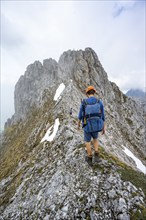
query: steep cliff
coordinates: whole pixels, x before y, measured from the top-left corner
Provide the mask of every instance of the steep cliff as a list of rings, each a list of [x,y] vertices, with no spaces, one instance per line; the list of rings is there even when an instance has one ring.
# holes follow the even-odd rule
[[[24,75],[19,80],[15,88],[15,113],[4,133],[2,137],[1,156],[1,180],[0,184],[1,190],[1,219],[101,219],[108,220],[115,219],[123,220],[138,219],[145,219],[145,183],[146,185],[145,175],[141,173],[134,160],[125,153],[125,147],[131,151],[136,157],[140,159],[144,168],[146,154],[145,149],[145,120],[144,112],[140,110],[136,102],[124,95],[115,84],[109,81],[107,75],[94,51],[90,47],[84,50],[63,52],[58,62],[51,59],[45,60],[42,64],[38,61],[33,64],[29,65]],[[77,130],[77,117],[82,97],[85,98],[85,88],[89,85],[93,85],[97,90],[97,97],[101,98],[105,107],[107,132],[104,136],[99,135],[101,161],[92,168],[87,165],[84,158],[86,154],[83,142],[83,134],[81,130]],[[54,100],[57,88],[63,84],[61,95]],[[71,117],[69,111],[72,106],[73,114]]]

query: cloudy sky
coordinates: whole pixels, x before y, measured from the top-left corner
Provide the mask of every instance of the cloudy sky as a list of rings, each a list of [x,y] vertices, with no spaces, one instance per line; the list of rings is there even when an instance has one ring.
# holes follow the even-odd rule
[[[69,49],[84,49],[89,46],[96,52],[110,80],[115,82],[123,92],[131,88],[140,88],[144,90],[145,86],[145,9],[145,0],[108,1],[74,1],[38,1],[25,1],[1,0],[1,124],[3,127],[4,121],[14,113],[14,87],[20,76],[24,74],[27,66],[37,60],[42,61],[47,58],[53,58],[57,61],[62,53]]]

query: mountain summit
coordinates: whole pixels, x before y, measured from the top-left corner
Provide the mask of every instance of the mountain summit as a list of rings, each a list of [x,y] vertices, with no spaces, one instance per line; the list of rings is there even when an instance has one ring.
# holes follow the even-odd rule
[[[145,114],[139,107],[135,101],[123,94],[115,83],[109,81],[107,74],[101,64],[95,52],[90,47],[84,50],[74,51],[68,50],[61,55],[58,62],[52,59],[47,59],[42,62],[36,61],[32,64],[28,66],[23,76],[21,76],[15,87],[15,113],[12,118],[7,121],[1,142],[2,142],[0,159],[2,168],[0,176],[1,180],[0,184],[1,192],[1,219],[42,219],[46,220],[53,219],[97,219],[110,220],[114,219],[125,220],[145,218],[145,164],[146,153],[145,150]],[[85,157],[86,153],[83,141],[83,132],[77,129],[77,117],[81,101],[85,96],[85,90],[88,85],[93,85],[96,89],[98,98],[102,99],[105,107],[106,121],[107,130],[105,136],[99,135],[101,161],[91,169],[85,161]],[[72,115],[69,114],[72,107]]]

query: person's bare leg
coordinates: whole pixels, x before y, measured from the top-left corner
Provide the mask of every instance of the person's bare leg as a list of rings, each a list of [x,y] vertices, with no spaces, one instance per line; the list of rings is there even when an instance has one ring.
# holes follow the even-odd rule
[[[87,151],[88,157],[92,157],[92,152],[90,144],[90,142],[85,142],[86,147]]]
[[[99,144],[97,139],[93,139],[93,143],[94,147],[96,153],[98,153],[98,150]]]

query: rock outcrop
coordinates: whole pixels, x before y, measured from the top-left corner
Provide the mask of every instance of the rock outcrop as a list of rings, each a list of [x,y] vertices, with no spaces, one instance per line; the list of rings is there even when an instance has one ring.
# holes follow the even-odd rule
[[[28,66],[25,72],[24,76],[21,76],[15,87],[14,102],[15,100],[15,113],[14,117],[16,121],[20,119],[23,119],[30,110],[34,105],[37,109],[41,103],[41,99],[43,98],[43,93],[45,89],[50,88],[57,82],[58,72],[58,65],[56,61],[52,59],[47,59],[43,61],[43,64],[40,63],[42,62],[36,61],[32,64]]]
[[[2,137],[1,158],[1,180],[0,184],[1,194],[1,219],[19,219],[42,219],[46,220],[51,219],[67,219],[116,220],[145,219],[145,175],[138,170],[134,160],[127,156],[124,151],[124,146],[130,150],[145,164],[144,158],[146,157],[145,146],[145,133],[144,114],[139,108],[136,102],[124,95],[119,89],[116,84],[109,81],[106,73],[94,51],[87,47],[84,51],[68,51],[63,53],[58,62],[51,59],[43,61],[43,65],[38,61],[28,67],[24,75],[19,80],[15,88],[15,113],[11,122]],[[104,136],[99,135],[100,151],[100,156],[101,160],[97,165],[95,162],[93,168],[89,167],[84,158],[86,154],[83,141],[83,132],[77,129],[77,117],[81,101],[85,96],[85,88],[90,84],[96,87],[97,91],[97,96],[102,99],[105,107],[107,132]],[[62,82],[65,87],[57,101],[54,100],[54,96],[58,87]],[[42,139],[46,133],[49,141]],[[68,112],[72,108],[72,117]],[[56,129],[56,120],[58,124]]]

